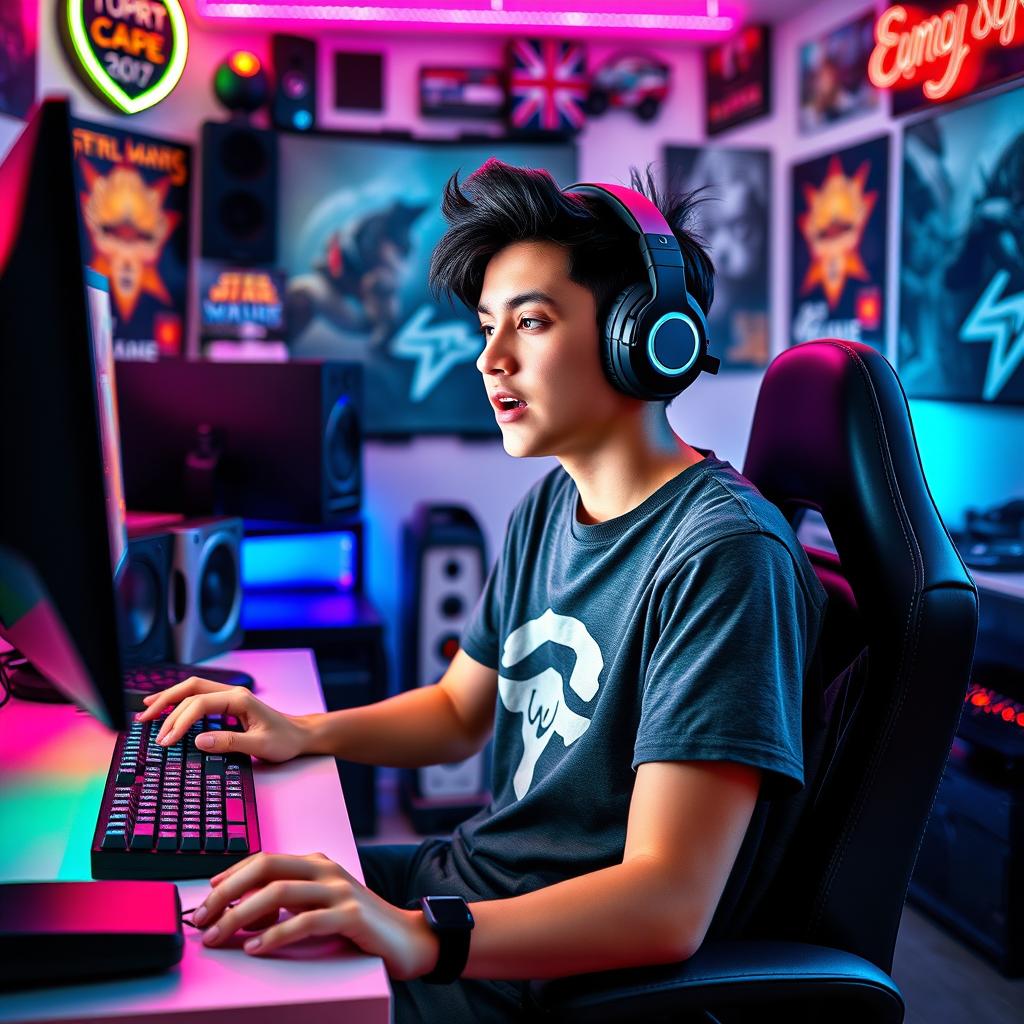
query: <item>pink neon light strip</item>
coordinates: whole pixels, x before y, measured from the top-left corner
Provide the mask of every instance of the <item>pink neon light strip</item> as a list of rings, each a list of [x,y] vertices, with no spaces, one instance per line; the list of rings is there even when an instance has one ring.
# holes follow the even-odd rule
[[[656,9],[665,5],[647,0],[648,11],[627,10],[616,12],[596,10],[545,10],[543,0],[533,9],[505,9],[504,0],[481,0],[483,7],[472,6],[472,0],[456,0],[455,6],[404,6],[287,2],[221,2],[216,0],[197,0],[201,17],[224,19],[245,19],[469,25],[488,27],[526,28],[530,27],[626,29],[719,35],[731,32],[735,26],[734,17],[718,14],[718,3],[708,3],[703,14],[662,13]],[[587,0],[577,0],[576,6],[581,8],[592,6]]]

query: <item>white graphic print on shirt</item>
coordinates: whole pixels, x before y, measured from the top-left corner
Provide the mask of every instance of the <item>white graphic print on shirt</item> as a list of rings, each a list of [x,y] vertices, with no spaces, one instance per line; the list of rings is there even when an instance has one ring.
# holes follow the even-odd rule
[[[591,721],[571,710],[563,700],[563,678],[555,668],[549,668],[526,680],[509,679],[499,674],[499,696],[509,713],[522,713],[523,756],[513,778],[513,786],[517,799],[522,799],[531,786],[537,761],[555,733],[561,736],[564,746],[568,747],[587,731]],[[583,623],[574,617],[559,615],[549,607],[542,615],[519,626],[508,635],[503,647],[502,666],[510,669],[548,640],[570,648],[577,655],[568,685],[579,697],[588,702],[597,695],[603,662],[600,648]]]

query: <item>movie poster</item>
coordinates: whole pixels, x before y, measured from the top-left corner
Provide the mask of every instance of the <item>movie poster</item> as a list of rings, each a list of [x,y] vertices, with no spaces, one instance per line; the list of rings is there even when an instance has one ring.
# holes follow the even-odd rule
[[[867,78],[868,61],[874,45],[874,11],[869,9],[861,16],[818,39],[810,41],[801,46],[799,60],[799,125],[801,133],[809,133],[876,110],[879,106],[879,93]]]
[[[286,135],[280,139],[280,179],[289,183],[279,202],[279,260],[288,277],[285,307],[291,357],[356,360],[364,364],[365,432],[376,437],[423,433],[497,436],[499,431],[475,361],[484,346],[477,315],[458,304],[435,303],[426,283],[431,253],[447,226],[439,208],[443,185],[456,170],[462,180],[493,155],[509,163],[547,169],[563,188],[575,180],[575,150],[571,144],[511,142],[461,143]]]
[[[24,119],[35,101],[35,87],[37,52],[37,4],[27,3],[22,0],[0,0],[0,113]]]
[[[897,370],[910,397],[992,403],[1024,403],[1024,118],[1024,88],[1017,89],[941,114],[908,127],[904,134],[898,356]]]
[[[722,369],[764,367],[770,360],[769,327],[768,235],[771,188],[770,153],[766,150],[674,146],[666,148],[666,167],[669,188],[687,190],[703,188],[703,201],[696,207],[694,227],[707,242],[715,268],[715,295],[708,319],[710,352],[722,360]]]
[[[283,272],[273,269],[237,266],[213,260],[201,260],[198,269],[199,295],[199,331],[202,355],[214,361],[282,361],[288,358],[284,313],[285,277]]]
[[[885,324],[886,240],[889,139],[884,135],[836,153],[828,154],[792,167],[792,206],[794,217],[792,240],[792,268],[791,343],[799,343],[828,336],[869,344],[884,352]]]
[[[186,316],[191,170],[191,147],[115,128],[75,121],[73,136],[84,248],[89,266],[109,278],[114,322],[114,351],[117,359],[151,360],[182,355]]]
[[[705,49],[705,115],[706,133],[711,136],[768,114],[771,108],[771,31],[769,26],[749,25],[723,44]]]

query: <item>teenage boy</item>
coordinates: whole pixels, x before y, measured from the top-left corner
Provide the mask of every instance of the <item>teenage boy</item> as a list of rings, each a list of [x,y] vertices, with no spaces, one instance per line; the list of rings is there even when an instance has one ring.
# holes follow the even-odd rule
[[[394,987],[396,1020],[503,1021],[525,1014],[526,980],[676,961],[692,956],[707,934],[758,799],[784,794],[802,786],[801,685],[819,633],[826,595],[784,516],[727,462],[678,438],[667,421],[665,401],[642,401],[614,387],[600,355],[603,318],[622,290],[647,279],[634,231],[594,199],[561,192],[548,174],[490,161],[460,184],[453,175],[442,198],[449,228],[433,255],[430,280],[436,292],[454,295],[479,314],[484,344],[477,363],[511,457],[554,455],[560,463],[531,489],[513,510],[502,551],[447,672],[439,682],[363,708],[293,718],[271,710],[247,692],[194,678],[151,699],[146,719],[177,703],[162,726],[162,740],[173,743],[200,714],[224,710],[241,718],[245,732],[202,735],[195,742],[206,750],[236,749],[274,762],[311,752],[400,768],[458,761],[481,749],[493,734],[493,802],[445,840],[360,849],[366,887],[323,856],[255,855],[219,875],[196,920],[217,947],[239,929],[267,926],[245,949],[262,956],[307,935],[339,934],[384,959]],[[689,293],[706,312],[714,295],[712,263],[686,227],[691,197],[664,199],[634,171],[632,184],[659,206],[681,248]],[[295,915],[275,924],[280,907]]]

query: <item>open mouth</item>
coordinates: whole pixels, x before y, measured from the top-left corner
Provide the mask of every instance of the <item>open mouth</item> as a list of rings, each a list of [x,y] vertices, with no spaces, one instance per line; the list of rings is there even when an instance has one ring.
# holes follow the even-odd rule
[[[526,403],[518,399],[506,398],[497,399],[497,407],[503,411],[507,411],[512,409],[526,407]]]

